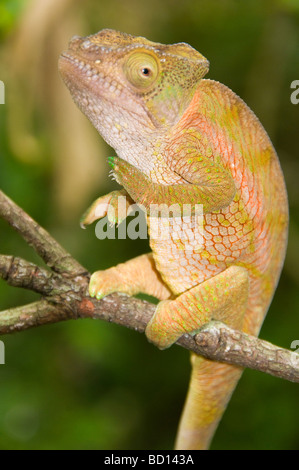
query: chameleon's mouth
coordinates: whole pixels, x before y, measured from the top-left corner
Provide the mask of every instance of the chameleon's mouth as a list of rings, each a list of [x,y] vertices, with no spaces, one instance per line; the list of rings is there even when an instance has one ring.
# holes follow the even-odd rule
[[[76,53],[65,51],[60,55],[58,67],[63,80],[69,89],[76,102],[77,95],[82,95],[86,91],[92,97],[96,98],[100,101],[106,101],[112,104],[117,101],[123,90],[122,85],[114,80],[109,79],[105,74],[86,60],[82,58]],[[117,104],[121,107],[120,103]]]
[[[89,88],[88,83],[92,83],[97,81],[100,79],[98,70],[84,60],[72,53],[66,51],[61,54],[58,64],[59,71],[64,81],[70,90],[73,95],[74,89],[81,90],[87,87]]]
[[[81,74],[88,79],[93,80],[100,78],[100,74],[98,70],[91,65],[85,60],[80,59],[79,56],[72,54],[66,51],[61,54],[59,61],[59,70],[63,78],[64,78],[76,70],[76,79]]]

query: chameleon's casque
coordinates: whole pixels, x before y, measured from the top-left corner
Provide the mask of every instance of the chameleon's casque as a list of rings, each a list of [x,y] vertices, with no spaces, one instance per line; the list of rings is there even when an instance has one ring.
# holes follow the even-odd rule
[[[60,58],[60,72],[75,101],[108,143],[115,148],[117,156],[110,160],[115,177],[125,189],[99,198],[85,215],[84,224],[109,214],[109,207],[117,207],[117,196],[126,194],[129,200],[145,205],[150,237],[154,232],[159,218],[149,216],[151,204],[175,204],[182,210],[184,204],[202,204],[203,214],[202,237],[197,236],[197,219],[193,213],[183,222],[182,217],[168,218],[172,229],[168,243],[151,238],[152,252],[105,271],[99,271],[91,277],[90,295],[100,298],[114,291],[126,292],[132,295],[142,291],[162,300],[146,330],[147,337],[161,348],[168,347],[186,332],[193,332],[210,319],[218,319],[252,334],[258,334],[276,287],[285,255],[288,220],[287,198],[283,176],[276,153],[262,125],[243,101],[227,87],[217,82],[203,79],[208,70],[208,61],[188,44],[164,45],[111,30],[104,30],[86,38],[75,37]],[[188,396],[180,426],[176,446],[181,449],[200,449],[207,448],[241,373],[240,368],[214,362],[192,355],[193,369]]]

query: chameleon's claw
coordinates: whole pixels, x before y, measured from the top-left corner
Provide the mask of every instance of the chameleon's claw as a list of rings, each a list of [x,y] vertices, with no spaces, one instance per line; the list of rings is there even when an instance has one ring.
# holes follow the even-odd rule
[[[89,285],[89,294],[91,297],[95,297],[99,300],[108,295],[114,292],[120,291],[120,292],[124,291],[123,286],[123,281],[115,267],[113,267],[106,270],[96,272],[92,274]]]
[[[111,192],[110,194],[100,197],[93,202],[91,206],[87,209],[81,218],[80,223],[81,228],[86,228],[86,225],[88,225],[101,218],[105,217],[107,214],[111,198]]]
[[[89,287],[89,293],[90,297],[94,298],[94,296],[98,300],[102,299],[105,296],[114,291],[110,288],[106,281],[106,286],[105,283],[105,277],[107,282],[107,276],[105,275],[105,271],[98,271],[94,273],[93,273],[90,280]]]
[[[99,197],[87,210],[83,215],[80,222],[80,226],[84,229],[90,224],[97,220],[107,216],[108,220],[111,225],[120,224],[127,216],[130,212],[129,208],[131,207],[132,201],[128,196],[125,190],[116,190],[104,196]]]

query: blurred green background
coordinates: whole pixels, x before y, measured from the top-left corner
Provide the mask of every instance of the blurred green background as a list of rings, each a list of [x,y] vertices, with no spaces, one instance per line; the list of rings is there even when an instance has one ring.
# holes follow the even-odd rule
[[[290,103],[291,82],[299,79],[299,4],[297,0],[250,0],[246,2],[230,0],[125,0],[76,0],[0,0],[0,78],[6,84],[6,104],[0,106],[0,187],[39,222],[90,271],[111,266],[148,250],[148,241],[114,240],[97,241],[93,226],[82,232],[78,223],[79,217],[93,199],[118,186],[109,179],[106,158],[112,152],[73,103],[57,73],[57,58],[73,34],[87,35],[108,27],[164,43],[187,42],[207,57],[212,65],[208,77],[225,83],[244,99],[262,121],[278,152],[288,187],[291,218],[289,248],[281,280],[260,336],[287,349],[293,340],[299,340],[299,162],[298,157],[299,107]],[[162,353],[147,342],[144,336],[101,321],[81,320],[43,327],[1,338],[6,346],[6,365],[0,366],[0,449],[171,449],[189,378],[189,354],[176,347]],[[298,386],[260,373],[246,370],[218,430],[212,445],[213,449],[299,449]],[[30,248],[0,219],[0,252],[40,262]],[[11,288],[0,280],[0,310],[30,302],[39,297],[20,289]]]

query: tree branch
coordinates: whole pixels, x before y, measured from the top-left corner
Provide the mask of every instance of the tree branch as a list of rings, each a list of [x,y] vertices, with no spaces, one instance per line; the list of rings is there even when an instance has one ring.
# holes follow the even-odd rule
[[[119,293],[112,294],[100,300],[88,297],[89,273],[42,228],[18,206],[0,191],[0,216],[10,224],[35,250],[48,265],[50,270],[39,267],[27,261],[12,256],[0,255],[0,277],[12,286],[30,289],[42,295],[41,300],[25,306],[13,308],[0,312],[0,334],[6,334],[41,325],[79,318],[93,318],[115,323],[144,333],[147,324],[155,310],[155,306],[148,302]],[[210,359],[259,370],[290,381],[299,382],[299,355],[294,352],[283,349],[255,337],[230,328],[221,322],[209,322],[195,336],[183,335],[176,344]]]
[[[27,214],[0,190],[0,217],[7,221],[11,227],[19,233],[29,245],[33,247],[36,252],[53,271],[64,274],[79,275],[86,273],[86,270],[63,248],[52,237]]]

